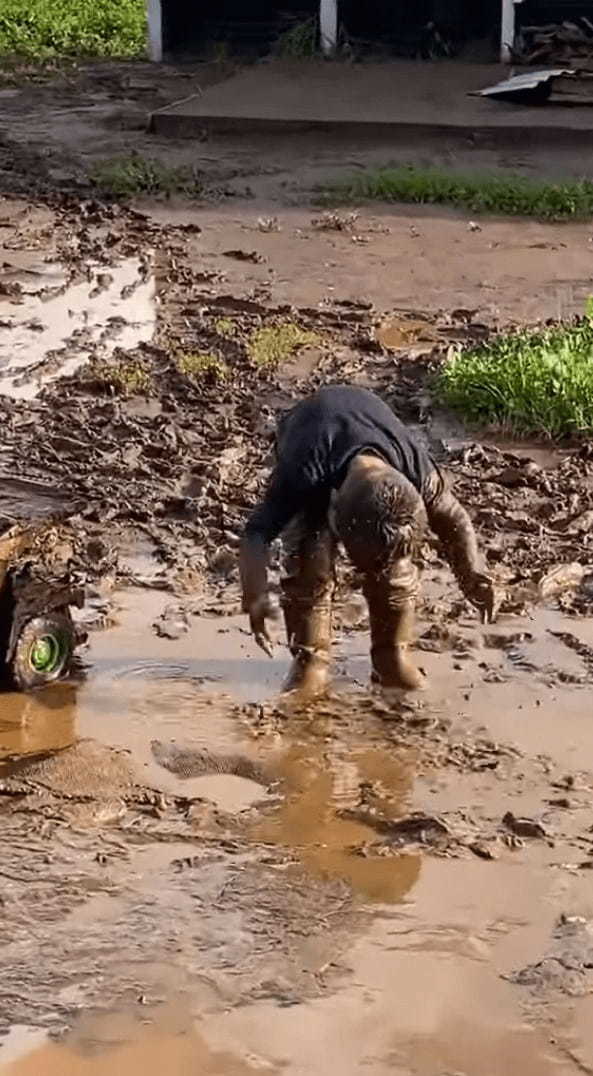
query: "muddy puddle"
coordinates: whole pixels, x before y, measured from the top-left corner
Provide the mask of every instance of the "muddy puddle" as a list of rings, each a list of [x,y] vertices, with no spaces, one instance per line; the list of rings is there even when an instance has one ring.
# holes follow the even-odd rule
[[[138,830],[139,845],[129,843],[131,830],[76,815],[76,822],[51,822],[54,853],[91,832],[100,834],[101,881],[88,879],[66,919],[35,927],[47,982],[58,976],[46,946],[59,946],[68,971],[54,998],[59,1021],[44,1016],[41,1024],[75,1028],[53,1042],[21,1018],[0,1049],[0,1069],[9,1076],[88,1076],[203,1072],[221,1076],[258,1072],[376,1074],[493,1076],[503,1065],[530,1076],[568,1076],[593,1062],[590,996],[570,997],[559,986],[548,992],[513,984],[506,977],[545,955],[560,914],[590,914],[589,874],[577,868],[588,854],[593,753],[587,661],[558,636],[570,629],[586,646],[593,642],[589,625],[543,609],[530,619],[507,616],[490,629],[461,618],[455,650],[417,652],[428,679],[424,693],[401,710],[368,693],[367,633],[347,633],[336,641],[337,693],[305,713],[284,712],[280,720],[270,706],[289,664],[280,644],[272,661],[260,656],[239,617],[190,617],[189,629],[177,639],[158,638],[151,626],[162,615],[171,596],[148,590],[123,590],[113,595],[110,627],[90,635],[81,677],[30,697],[3,696],[0,716],[3,781],[17,756],[38,756],[90,740],[133,761],[136,779],[167,797],[185,796],[201,828],[188,837],[176,825],[166,838]],[[417,836],[399,847],[386,838],[390,826],[419,815],[443,821],[452,839],[439,846]],[[507,814],[538,820],[545,837],[506,842],[500,820]],[[30,1003],[27,948],[18,925],[7,962],[4,990],[9,990],[15,959]],[[190,750],[190,761],[226,760],[232,772],[184,775],[178,751]],[[86,977],[99,965],[108,998],[86,1005]],[[79,887],[95,853],[93,843],[73,863]],[[19,886],[11,863],[4,887],[9,913]],[[35,837],[19,838],[33,853],[19,870],[35,879]],[[163,808],[157,809],[154,825],[164,826]],[[199,972],[189,958],[197,946]],[[155,740],[168,749],[155,755]],[[549,680],[561,668],[568,677]]]
[[[84,271],[73,274],[62,264],[35,260],[30,254],[15,251],[5,260],[0,278],[0,393],[17,398],[30,398],[46,383],[56,377],[73,374],[93,352],[98,358],[110,355],[116,347],[130,349],[152,338],[156,322],[155,281],[145,258],[131,257],[109,267],[89,264]]]
[[[5,1071],[13,1076],[83,1076],[159,1076],[165,1071],[185,1076],[195,1072],[209,1076],[248,1076],[254,1069],[226,1051],[211,1050],[193,1023],[185,1007],[172,1006],[158,1016],[155,1027],[147,1027],[130,1012],[108,1021],[93,1020],[79,1035],[79,1041],[71,1045],[46,1042],[43,1035],[36,1034],[29,1029],[16,1029],[4,1046],[7,1056]]]

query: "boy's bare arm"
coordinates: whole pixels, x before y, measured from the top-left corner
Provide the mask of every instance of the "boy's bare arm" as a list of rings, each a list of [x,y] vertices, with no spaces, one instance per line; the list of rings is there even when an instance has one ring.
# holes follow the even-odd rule
[[[443,486],[439,475],[440,488],[436,495],[426,497],[426,507],[429,525],[443,545],[446,557],[465,596],[479,611],[485,624],[489,622],[495,617],[500,597],[492,579],[485,569],[484,561],[479,551],[477,539],[473,525],[467,512],[449,489]]]
[[[245,534],[241,542],[239,554],[239,569],[242,592],[242,610],[249,615],[250,628],[258,645],[271,657],[272,643],[265,621],[273,614],[268,588],[268,570],[269,547],[258,534]]]
[[[251,629],[258,644],[267,654],[271,655],[272,643],[265,621],[274,615],[274,607],[269,595],[268,576],[269,550],[270,544],[284,529],[299,509],[299,497],[286,480],[281,469],[277,468],[272,476],[265,496],[249,518],[241,541],[239,553],[239,571],[242,590],[243,611],[248,614]]]

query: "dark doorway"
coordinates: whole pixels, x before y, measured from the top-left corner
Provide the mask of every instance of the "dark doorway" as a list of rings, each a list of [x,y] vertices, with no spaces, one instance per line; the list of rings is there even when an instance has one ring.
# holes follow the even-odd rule
[[[479,4],[470,0],[418,0],[414,3],[394,3],[390,0],[341,0],[340,16],[344,31],[355,53],[364,54],[380,49],[392,55],[428,59],[459,55],[471,41],[484,41],[496,49],[498,45],[500,22],[500,0],[480,0]]]
[[[474,40],[490,41],[495,52],[498,48],[501,0],[390,0],[339,0],[340,50],[354,60],[375,56],[406,56],[429,59],[458,55]],[[312,25],[314,35],[320,0],[199,0],[162,0],[164,51],[179,58],[180,54],[195,55],[224,51],[231,55],[256,58],[278,51],[278,42],[288,31],[308,23]]]
[[[215,52],[217,48],[227,50],[229,54],[256,58],[270,52],[281,35],[294,26],[316,17],[319,10],[318,0],[285,0],[280,4],[272,0],[204,0],[198,3],[187,0],[162,0],[163,18],[163,48],[166,53],[199,55],[206,51]]]

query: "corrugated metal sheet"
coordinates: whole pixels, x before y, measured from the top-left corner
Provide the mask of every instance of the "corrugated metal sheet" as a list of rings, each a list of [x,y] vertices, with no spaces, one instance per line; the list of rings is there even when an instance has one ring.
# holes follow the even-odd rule
[[[551,94],[554,79],[575,74],[571,69],[563,68],[554,68],[545,70],[531,71],[503,80],[495,85],[478,91],[474,91],[472,95],[521,104],[533,104],[544,103]]]
[[[519,92],[536,88],[558,77],[574,74],[570,69],[555,68],[550,70],[530,71],[524,74],[514,76],[485,89],[476,92],[478,96],[494,96],[508,92]]]

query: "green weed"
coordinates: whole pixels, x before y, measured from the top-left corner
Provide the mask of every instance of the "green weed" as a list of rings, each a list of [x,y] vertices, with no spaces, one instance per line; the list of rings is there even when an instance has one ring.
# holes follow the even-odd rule
[[[154,381],[152,371],[139,360],[126,359],[115,361],[98,360],[89,367],[89,376],[96,382],[112,390],[115,394],[124,396],[149,395],[154,391]]]
[[[225,338],[229,339],[237,335],[237,325],[230,317],[224,317],[218,319],[215,323],[214,327],[217,334]]]
[[[146,21],[144,0],[2,0],[0,7],[0,56],[15,57],[42,63],[54,59],[69,59],[105,57],[136,57],[145,53]]]
[[[445,363],[437,379],[436,392],[441,401],[464,416],[468,421],[495,427],[511,434],[556,436],[591,433],[593,429],[593,318],[586,316],[577,323],[566,326],[558,325],[537,330],[524,330],[497,338],[479,347],[459,353]]]
[[[136,153],[99,162],[92,170],[90,177],[93,183],[103,195],[116,198],[125,198],[142,195],[163,195],[170,196],[176,193],[197,197],[203,192],[202,182],[192,168],[185,166],[169,166],[155,159],[146,158]]]
[[[262,367],[271,367],[276,366],[292,357],[301,347],[314,346],[320,342],[320,338],[317,333],[303,329],[295,323],[289,322],[276,325],[265,326],[255,330],[251,333],[247,343],[247,351],[250,359],[255,366]]]
[[[176,364],[180,373],[192,380],[205,380],[219,382],[223,382],[227,379],[229,371],[227,365],[223,359],[213,353],[188,353],[177,356]]]
[[[305,59],[315,56],[318,50],[318,21],[316,16],[296,23],[279,36],[275,44],[275,51],[278,56],[284,59]]]
[[[484,213],[534,217],[545,220],[561,220],[593,217],[593,181],[585,179],[553,183],[542,180],[534,180],[515,175],[478,174],[472,175],[455,174],[436,169],[422,169],[404,166],[367,171],[323,188],[321,196],[322,203],[374,201],[448,205],[461,208],[477,214]]]

